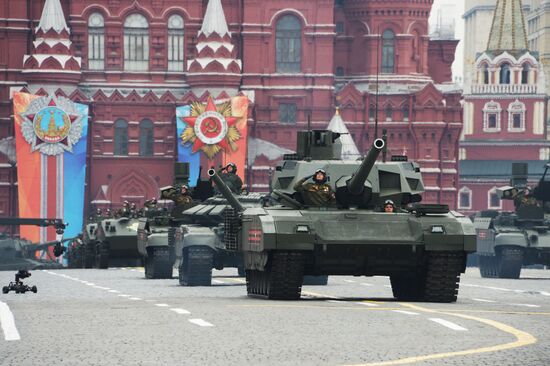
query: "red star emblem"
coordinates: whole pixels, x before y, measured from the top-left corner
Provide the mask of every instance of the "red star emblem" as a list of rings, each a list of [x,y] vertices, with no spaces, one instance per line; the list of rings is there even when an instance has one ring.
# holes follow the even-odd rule
[[[226,137],[229,127],[234,126],[238,120],[238,117],[225,117],[218,112],[212,97],[209,96],[205,112],[198,116],[186,117],[182,118],[184,122],[188,124],[194,131],[196,137],[191,151],[194,153],[201,149],[205,145],[217,145],[221,148],[227,151],[230,147]]]

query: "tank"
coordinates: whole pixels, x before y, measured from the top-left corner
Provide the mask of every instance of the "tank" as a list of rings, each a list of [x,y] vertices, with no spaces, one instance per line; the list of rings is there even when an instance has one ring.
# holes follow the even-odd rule
[[[98,244],[97,237],[97,231],[99,223],[104,219],[109,218],[111,215],[104,215],[102,212],[89,217],[81,234],[70,243],[67,249],[68,267],[71,268],[93,268],[96,260],[96,248]]]
[[[12,271],[17,270],[56,269],[63,268],[62,264],[46,254],[45,259],[37,258],[36,252],[41,251],[46,251],[51,247],[61,247],[62,242],[74,240],[74,238],[65,239],[62,241],[54,241],[40,244],[36,244],[24,239],[10,237],[0,233],[0,271]]]
[[[142,259],[137,247],[137,232],[139,224],[139,218],[133,214],[127,214],[127,216],[109,218],[101,220],[97,225],[94,255],[94,264],[95,268],[106,269],[113,265],[130,267],[142,265]]]
[[[490,211],[483,211],[475,215],[474,222],[477,235],[477,251],[481,276],[488,278],[500,278],[519,279],[523,265],[543,265],[550,266],[550,211],[548,203],[550,202],[550,164],[546,164],[543,175],[536,187],[532,190],[527,186],[528,170],[528,165],[524,163],[513,163],[510,185],[498,188],[501,199],[514,201],[515,210],[511,212]]]
[[[175,243],[176,251],[176,264],[179,270],[179,283],[183,286],[210,286],[212,281],[212,269],[237,268],[240,276],[244,276],[244,267],[242,253],[235,250],[237,238],[232,236],[233,226],[237,224],[237,211],[248,207],[261,207],[265,199],[265,194],[257,193],[234,195],[229,191],[229,200],[219,195],[207,199],[201,203],[183,212],[182,217],[177,220],[178,225],[170,233],[170,240]]]
[[[238,238],[236,250],[243,254],[246,273],[247,292],[249,296],[285,300],[300,299],[304,275],[390,276],[394,298],[407,301],[456,302],[460,276],[465,270],[467,254],[475,251],[475,231],[469,218],[448,209],[445,205],[420,204],[424,187],[419,165],[401,156],[392,157],[390,162],[378,162],[377,158],[385,147],[384,139],[377,139],[363,160],[355,161],[341,161],[341,146],[338,133],[317,130],[299,132],[297,153],[284,158],[283,164],[277,168],[272,180],[274,206],[249,208],[239,211],[237,223],[228,236]],[[328,206],[309,206],[305,204],[302,194],[294,190],[294,185],[303,177],[311,176],[317,169],[324,169],[329,177],[328,183],[335,194],[334,203]],[[399,208],[393,213],[380,212],[385,200],[392,200]]]
[[[172,200],[174,204],[170,210],[167,208],[160,208],[150,200],[144,212],[144,217],[140,219],[138,229],[138,240],[137,238],[138,249],[143,259],[145,268],[145,278],[150,279],[161,279],[172,278],[175,261],[176,258],[174,241],[169,241],[169,231],[173,230],[173,220],[180,218],[183,211],[193,206],[199,201],[212,194],[212,188],[210,182],[201,180],[199,173],[199,178],[192,192],[192,202],[179,202],[177,187],[183,184],[187,185],[189,180],[189,163],[175,163],[174,170],[174,186],[170,186],[161,188],[160,195],[161,198]]]

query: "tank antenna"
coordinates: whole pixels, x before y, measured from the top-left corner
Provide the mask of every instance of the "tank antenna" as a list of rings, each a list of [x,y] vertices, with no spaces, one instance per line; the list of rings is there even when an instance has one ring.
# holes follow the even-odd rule
[[[380,63],[380,26],[378,26],[378,30],[377,31],[378,35],[377,40],[377,48],[376,79],[376,83],[375,106],[375,137],[374,135],[375,141],[378,137],[378,124],[379,102],[379,85]]]

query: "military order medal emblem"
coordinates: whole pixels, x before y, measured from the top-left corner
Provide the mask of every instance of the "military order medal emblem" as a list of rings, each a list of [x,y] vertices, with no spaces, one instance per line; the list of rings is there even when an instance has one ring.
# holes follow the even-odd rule
[[[192,143],[192,151],[194,153],[200,150],[204,152],[209,159],[212,159],[216,154],[222,150],[229,151],[229,150],[236,151],[237,147],[236,142],[242,137],[235,125],[239,118],[232,116],[231,103],[224,103],[216,106],[212,98],[209,98],[206,106],[200,103],[194,103],[192,106],[191,116],[181,118],[188,125],[181,137],[183,143]]]
[[[83,115],[79,112],[75,104],[67,98],[59,97],[41,97],[31,102],[25,112],[21,113],[23,120],[21,127],[21,131],[24,138],[31,146],[32,151],[39,151],[46,155],[57,155],[67,151],[72,153],[72,148],[82,136],[82,119]]]

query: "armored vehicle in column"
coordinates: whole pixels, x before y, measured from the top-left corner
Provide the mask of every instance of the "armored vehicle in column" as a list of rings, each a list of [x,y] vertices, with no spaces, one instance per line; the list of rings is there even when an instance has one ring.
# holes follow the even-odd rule
[[[498,189],[501,199],[514,201],[515,210],[513,212],[483,211],[477,214],[474,220],[477,236],[477,253],[479,257],[480,272],[482,277],[516,279],[520,277],[522,266],[527,265],[539,264],[550,266],[550,164],[546,164],[544,172],[537,186],[532,190],[527,186],[528,174],[528,165],[524,163],[513,163],[510,185]]]
[[[179,270],[179,283],[183,286],[210,286],[212,279],[212,269],[237,268],[240,276],[244,276],[244,267],[242,253],[236,251],[237,239],[234,235],[234,226],[238,225],[236,211],[231,207],[237,204],[239,208],[250,207],[261,207],[264,201],[264,194],[254,193],[235,195],[224,185],[223,187],[228,190],[231,203],[225,197],[218,195],[210,198],[183,212],[182,216],[178,221],[178,225],[171,234],[171,238],[176,244],[177,263]],[[209,175],[215,170],[210,169]]]
[[[137,247],[137,232],[139,223],[137,210],[135,209],[135,205],[125,201],[123,206],[114,217],[103,219],[97,224],[94,257],[94,267],[101,269],[106,269],[113,265],[122,266],[140,266],[142,263],[142,259]]]
[[[220,189],[237,213],[234,224],[225,236],[239,238],[237,248],[244,256],[248,296],[290,300],[300,298],[303,275],[319,275],[390,276],[394,296],[400,300],[439,302],[454,302],[457,298],[460,274],[465,271],[466,255],[475,250],[475,231],[469,218],[450,210],[445,205],[419,204],[424,188],[419,165],[402,157],[392,157],[391,162],[376,162],[385,144],[384,139],[376,139],[363,161],[344,161],[340,159],[341,147],[338,133],[318,130],[299,132],[297,154],[286,157],[274,174],[271,195],[279,204],[268,207],[243,208],[231,201],[228,190]],[[324,171],[327,179],[322,191],[327,194],[324,200],[314,199],[317,190],[312,186],[298,192],[294,189],[302,178],[311,176],[320,169]],[[388,200],[393,201],[398,210],[390,213],[382,212],[381,207]],[[224,183],[214,179],[217,184]]]
[[[174,185],[161,188],[160,193],[160,199],[172,201],[174,205],[171,210],[165,209],[161,209],[158,205],[156,199],[147,201],[144,213],[144,217],[139,220],[138,233],[138,249],[144,261],[145,271],[145,277],[149,279],[161,279],[172,278],[174,265],[176,256],[174,242],[169,240],[169,232],[172,228],[173,220],[176,220],[182,216],[182,212],[196,204],[196,200],[201,198],[193,196],[188,186],[189,174],[189,163],[175,163]],[[204,187],[205,183],[211,187],[210,183],[201,181],[200,174],[196,185],[197,189],[197,193],[204,194],[208,189]]]

